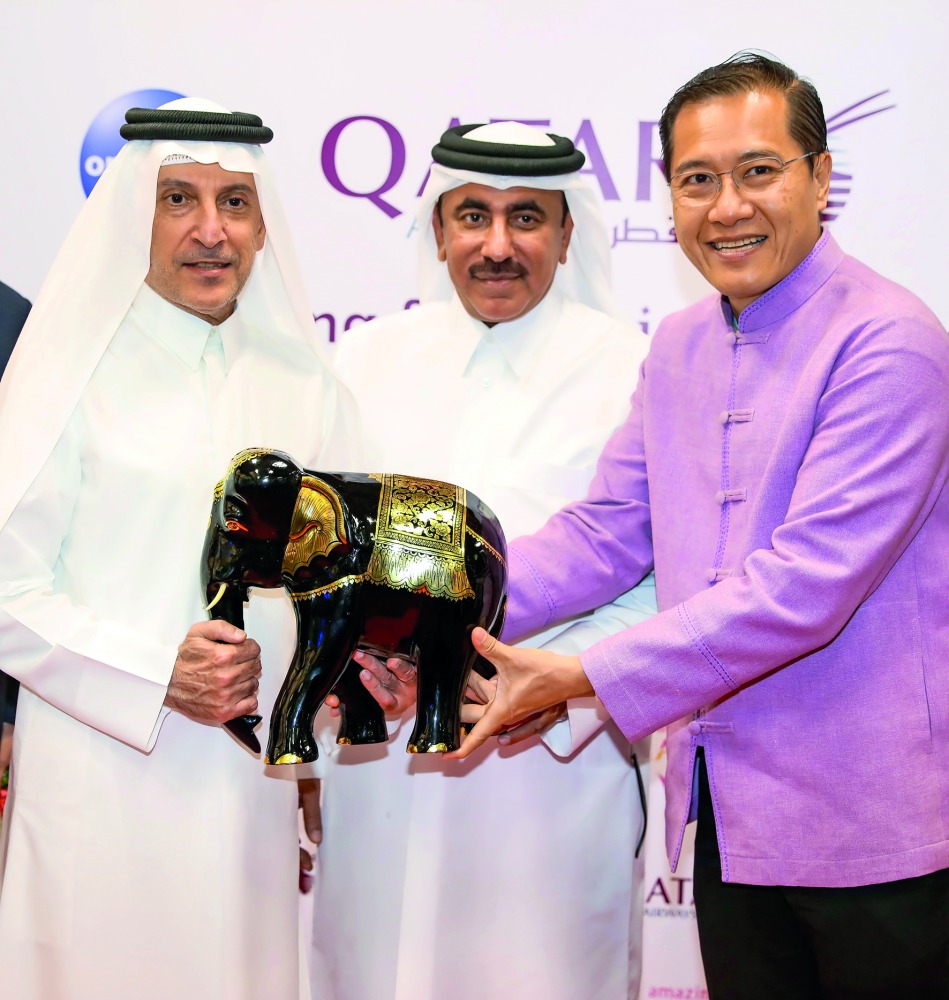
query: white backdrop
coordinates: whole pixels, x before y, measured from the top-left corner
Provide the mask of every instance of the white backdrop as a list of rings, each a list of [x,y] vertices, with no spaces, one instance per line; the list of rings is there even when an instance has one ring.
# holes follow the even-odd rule
[[[313,310],[329,341],[362,318],[401,309],[414,297],[415,241],[411,228],[416,199],[430,163],[429,149],[449,123],[508,118],[549,122],[551,130],[580,139],[613,236],[614,283],[629,318],[651,331],[660,317],[708,290],[669,239],[670,208],[658,166],[658,139],[653,124],[675,88],[700,69],[746,46],[767,49],[815,81],[832,122],[831,146],[839,172],[833,232],[845,249],[917,292],[945,323],[949,317],[949,284],[946,280],[947,197],[939,186],[949,154],[945,124],[947,15],[944,0],[866,0],[858,6],[817,0],[758,6],[690,0],[661,4],[639,0],[590,0],[582,5],[521,0],[516,4],[359,0],[232,0],[226,5],[0,0],[0,185],[0,278],[31,299],[85,196],[79,164],[101,169],[92,128],[110,104],[127,93],[154,88],[213,99],[234,109],[259,113],[277,134],[270,148],[309,284]],[[661,856],[661,781],[654,783],[646,897],[646,973],[641,997],[701,997],[705,993],[694,951],[689,871],[670,876]]]

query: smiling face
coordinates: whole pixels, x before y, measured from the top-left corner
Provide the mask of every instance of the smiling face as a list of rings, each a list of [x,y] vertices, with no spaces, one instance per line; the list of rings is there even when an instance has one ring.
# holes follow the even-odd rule
[[[250,275],[256,254],[264,245],[265,231],[253,174],[227,171],[217,164],[173,163],[160,167],[150,252],[150,266],[145,282],[168,301],[216,326],[233,313],[236,300]]]
[[[688,258],[711,284],[728,299],[736,314],[788,275],[806,258],[820,236],[819,212],[826,206],[831,168],[830,154],[824,153],[787,165],[783,185],[749,196],[747,190],[736,188],[730,175],[721,176],[722,189],[713,203],[698,206],[673,201],[673,212],[678,242]],[[806,152],[788,135],[786,98],[777,92],[763,91],[738,94],[685,105],[677,117],[672,131],[674,158],[670,173],[706,168],[712,172],[731,170],[738,163],[759,156],[775,156],[786,162]]]
[[[503,190],[480,184],[468,184],[445,192],[433,215],[433,224],[440,260],[446,262],[451,280],[467,312],[488,325],[514,320],[527,313],[541,301],[550,289],[558,263],[565,263],[573,223],[569,216],[564,220],[564,197],[562,192],[516,187]]]

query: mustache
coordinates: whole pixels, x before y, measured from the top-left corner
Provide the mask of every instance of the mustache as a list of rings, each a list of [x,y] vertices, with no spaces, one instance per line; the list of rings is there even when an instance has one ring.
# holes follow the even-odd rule
[[[479,264],[472,265],[469,269],[469,276],[473,278],[496,278],[500,277],[511,278],[517,278],[525,276],[527,272],[526,268],[510,258],[499,262],[488,259]]]
[[[177,261],[179,265],[214,262],[224,264],[231,264],[235,262],[235,258],[230,253],[216,246],[211,248],[203,248],[198,251],[193,251],[187,252],[178,256]]]

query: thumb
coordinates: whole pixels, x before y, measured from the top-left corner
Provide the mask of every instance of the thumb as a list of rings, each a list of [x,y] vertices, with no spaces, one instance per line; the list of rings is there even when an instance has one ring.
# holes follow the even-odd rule
[[[476,627],[472,632],[471,638],[476,651],[496,667],[504,660],[508,647],[481,627]]]
[[[243,642],[247,637],[247,633],[243,630],[222,619],[215,619],[197,623],[191,628],[193,633],[212,641],[238,644]]]

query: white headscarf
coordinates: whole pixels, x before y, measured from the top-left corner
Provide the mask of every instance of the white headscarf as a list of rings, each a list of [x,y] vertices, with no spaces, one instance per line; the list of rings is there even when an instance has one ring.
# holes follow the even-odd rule
[[[149,268],[151,238],[159,167],[167,157],[177,155],[202,163],[218,163],[224,170],[253,173],[267,236],[239,300],[241,317],[275,339],[293,343],[301,360],[312,358],[314,371],[324,371],[325,364],[288,227],[264,154],[258,145],[226,142],[162,140],[134,140],[124,146],[96,184],[53,263],[15,348],[0,387],[0,525],[2,527],[45,463],[61,435],[81,395],[143,283]],[[225,108],[205,100],[184,98],[162,106],[169,109],[227,112]]]
[[[622,315],[611,288],[611,263],[608,233],[594,192],[577,171],[551,176],[507,176],[453,168],[437,164],[432,164],[431,172],[420,199],[417,215],[419,234],[419,292],[421,303],[451,299],[453,289],[446,265],[438,259],[432,217],[437,200],[446,192],[469,183],[485,185],[502,190],[514,187],[564,191],[574,227],[567,253],[567,263],[557,267],[553,284],[565,297],[617,317]],[[465,140],[533,146],[553,145],[552,140],[542,130],[516,122],[499,122],[482,126],[465,133]]]

